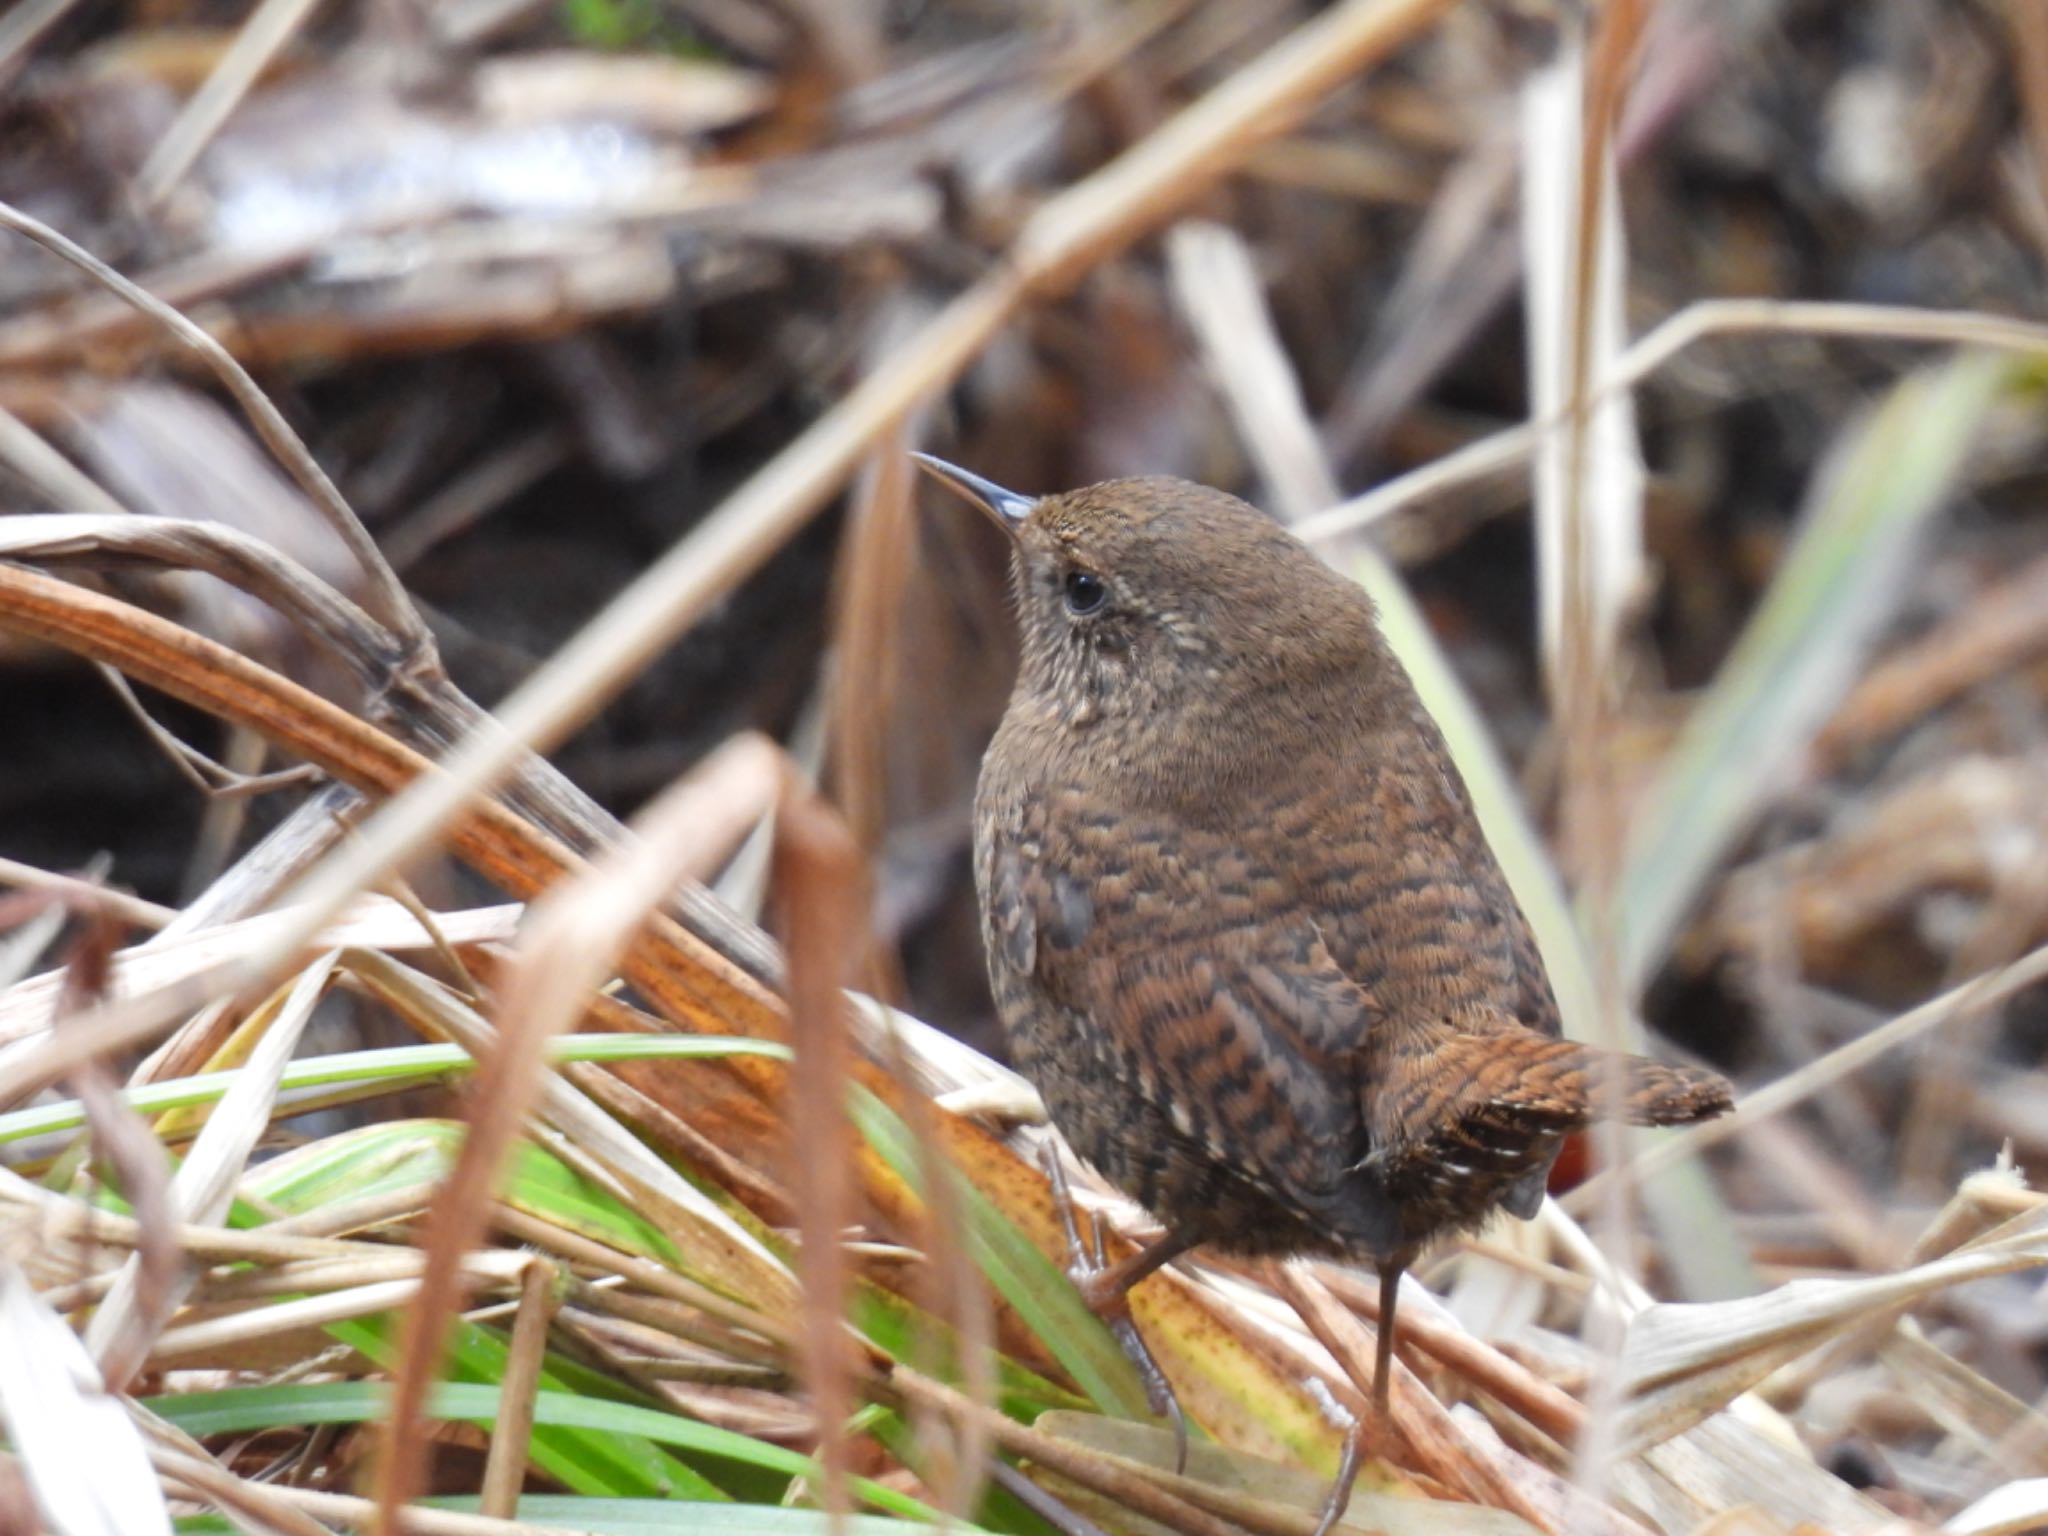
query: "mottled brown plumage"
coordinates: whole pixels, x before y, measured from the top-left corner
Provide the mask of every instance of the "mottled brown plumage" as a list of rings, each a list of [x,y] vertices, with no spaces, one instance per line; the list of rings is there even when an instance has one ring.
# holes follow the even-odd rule
[[[1169,1237],[1095,1286],[1098,1300],[1199,1242],[1244,1254],[1336,1253],[1372,1261],[1391,1280],[1432,1237],[1477,1223],[1497,1207],[1532,1216],[1563,1135],[1592,1119],[1602,1054],[1560,1039],[1557,1008],[1530,930],[1492,856],[1440,734],[1381,635],[1368,597],[1277,524],[1232,496],[1165,477],[1114,481],[1032,501],[930,460],[932,470],[995,515],[1012,537],[1022,662],[1014,693],[984,763],[976,802],[975,861],[993,989],[1016,1061],[1075,1150],[1160,1218]],[[1729,1107],[1729,1085],[1713,1073],[1620,1058],[1627,1117],[1651,1125],[1696,1120]]]

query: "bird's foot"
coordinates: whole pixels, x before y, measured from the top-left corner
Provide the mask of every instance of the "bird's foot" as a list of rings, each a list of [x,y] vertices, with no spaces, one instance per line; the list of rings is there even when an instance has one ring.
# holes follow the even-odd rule
[[[1122,1291],[1112,1293],[1096,1283],[1109,1274],[1100,1221],[1091,1221],[1092,1250],[1083,1240],[1078,1224],[1076,1208],[1055,1138],[1048,1137],[1040,1143],[1040,1161],[1052,1193],[1067,1243],[1068,1257],[1067,1274],[1091,1312],[1106,1319],[1125,1306]]]
[[[1089,1311],[1105,1322],[1141,1380],[1153,1415],[1167,1420],[1175,1436],[1175,1475],[1186,1472],[1189,1438],[1186,1415],[1167,1377],[1147,1346],[1130,1313],[1127,1295],[1135,1277],[1130,1266],[1108,1264],[1100,1220],[1090,1221],[1091,1242],[1083,1243],[1074,1203],[1055,1141],[1049,1137],[1041,1145],[1041,1162],[1051,1188],[1068,1245],[1067,1274]]]
[[[1369,1425],[1348,1410],[1328,1389],[1320,1377],[1310,1376],[1305,1382],[1326,1420],[1343,1433],[1340,1461],[1321,1509],[1313,1536],[1330,1536],[1347,1508],[1363,1459]]]
[[[1118,1278],[1102,1260],[1099,1253],[1094,1256],[1071,1257],[1066,1273],[1090,1311],[1107,1322],[1129,1317],[1129,1286],[1117,1283]]]
[[[1174,1435],[1175,1456],[1173,1469],[1176,1476],[1185,1474],[1188,1459],[1189,1433],[1186,1416],[1170,1382],[1150,1351],[1127,1309],[1121,1316],[1104,1320],[1137,1373],[1145,1389],[1149,1408],[1154,1415],[1167,1421]]]

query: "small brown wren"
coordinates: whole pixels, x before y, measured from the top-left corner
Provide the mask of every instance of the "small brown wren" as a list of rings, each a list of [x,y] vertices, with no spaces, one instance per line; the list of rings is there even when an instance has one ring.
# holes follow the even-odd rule
[[[1168,1260],[1202,1243],[1243,1255],[1331,1254],[1373,1262],[1382,1277],[1375,1402],[1385,1409],[1398,1278],[1425,1243],[1505,1209],[1533,1217],[1564,1136],[1594,1119],[1602,1070],[1619,1070],[1626,1118],[1640,1124],[1688,1123],[1728,1109],[1732,1089],[1718,1074],[1605,1053],[1564,1040],[1544,965],[1439,732],[1381,633],[1369,597],[1278,524],[1234,496],[1171,478],[1122,479],[1033,500],[922,454],[925,468],[993,518],[1011,539],[1021,672],[981,770],[975,808],[975,867],[992,988],[1016,1060],[1074,1150],[1157,1216],[1167,1235],[1083,1286],[1098,1309]]]

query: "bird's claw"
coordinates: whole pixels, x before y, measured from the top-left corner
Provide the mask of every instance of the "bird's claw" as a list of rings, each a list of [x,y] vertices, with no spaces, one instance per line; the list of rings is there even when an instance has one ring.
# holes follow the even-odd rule
[[[1343,1433],[1340,1461],[1321,1509],[1313,1536],[1330,1536],[1346,1509],[1362,1462],[1367,1425],[1341,1403],[1318,1377],[1311,1376],[1306,1383],[1326,1420]]]
[[[1143,1383],[1151,1412],[1169,1423],[1175,1438],[1175,1475],[1185,1474],[1190,1434],[1185,1413],[1164,1372],[1151,1353],[1128,1310],[1128,1284],[1120,1283],[1108,1264],[1101,1221],[1090,1221],[1090,1239],[1084,1243],[1076,1216],[1075,1205],[1055,1141],[1049,1137],[1041,1143],[1040,1159],[1055,1201],[1068,1247],[1067,1275],[1090,1312],[1105,1321]]]
[[[1102,1267],[1099,1263],[1091,1265],[1078,1228],[1075,1206],[1055,1138],[1048,1136],[1040,1142],[1039,1159],[1050,1188],[1067,1243],[1068,1253],[1068,1275],[1078,1287]],[[1097,1243],[1099,1249],[1100,1237],[1098,1228]]]
[[[1154,1415],[1167,1421],[1173,1432],[1175,1445],[1174,1471],[1177,1476],[1185,1473],[1188,1458],[1189,1434],[1186,1416],[1168,1379],[1149,1349],[1135,1323],[1126,1311],[1122,1316],[1105,1320],[1144,1386],[1149,1408]]]

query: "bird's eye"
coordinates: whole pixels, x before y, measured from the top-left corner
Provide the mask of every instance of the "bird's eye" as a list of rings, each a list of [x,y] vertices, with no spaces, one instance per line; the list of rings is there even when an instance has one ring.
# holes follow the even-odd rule
[[[1064,597],[1069,611],[1077,615],[1086,615],[1094,612],[1102,606],[1107,596],[1106,586],[1099,578],[1089,573],[1077,570],[1068,573],[1064,582]]]

